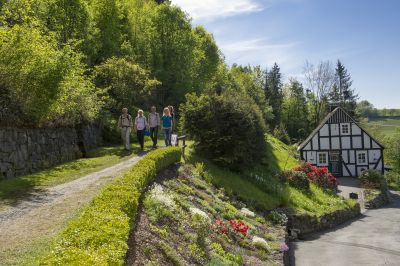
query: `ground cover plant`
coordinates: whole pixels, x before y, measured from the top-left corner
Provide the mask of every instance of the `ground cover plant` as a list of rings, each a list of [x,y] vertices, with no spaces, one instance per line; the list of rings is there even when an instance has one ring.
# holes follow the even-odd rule
[[[246,208],[245,204],[239,201],[231,201],[224,191],[213,186],[207,178],[196,166],[186,164],[163,175],[145,195],[142,211],[139,215],[137,229],[131,237],[130,245],[126,265],[282,265],[285,242],[285,233],[284,224],[275,224],[268,218],[261,216]]]
[[[154,151],[147,155],[127,173],[110,184],[87,206],[77,218],[72,220],[67,227],[61,234],[59,238],[51,250],[50,254],[41,258],[39,264],[44,265],[120,265],[123,263],[125,254],[127,250],[127,241],[129,233],[134,225],[136,215],[139,202],[139,198],[149,182],[154,178],[157,172],[179,161],[181,153],[179,148],[175,147],[171,147]]]

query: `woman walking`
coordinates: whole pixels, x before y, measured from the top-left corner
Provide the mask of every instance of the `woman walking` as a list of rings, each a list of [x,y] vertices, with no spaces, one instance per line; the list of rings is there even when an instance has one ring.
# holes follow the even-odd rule
[[[147,120],[143,113],[143,110],[140,109],[136,118],[135,119],[135,128],[137,135],[138,141],[140,145],[142,152],[144,149],[144,140],[145,132],[147,125]]]
[[[171,146],[171,136],[172,126],[173,120],[170,114],[170,111],[168,107],[165,107],[163,111],[163,115],[161,119],[162,121],[162,128],[164,133],[165,145],[167,146]]]

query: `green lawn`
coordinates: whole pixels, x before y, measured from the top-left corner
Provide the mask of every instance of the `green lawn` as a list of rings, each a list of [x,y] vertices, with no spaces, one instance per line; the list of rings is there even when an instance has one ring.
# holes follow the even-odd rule
[[[132,151],[128,152],[123,150],[122,146],[104,147],[93,150],[88,153],[88,157],[79,159],[56,166],[33,174],[0,181],[0,207],[6,205],[14,204],[19,200],[27,196],[33,192],[43,190],[44,188],[53,186],[77,179],[87,174],[98,171],[137,155],[139,149],[137,144],[132,144]],[[150,147],[150,143],[146,141],[146,147]]]
[[[367,130],[376,131],[386,136],[390,136],[395,135],[396,131],[400,129],[400,118],[378,118],[374,119],[371,119],[368,123],[364,122],[362,123],[363,125]]]

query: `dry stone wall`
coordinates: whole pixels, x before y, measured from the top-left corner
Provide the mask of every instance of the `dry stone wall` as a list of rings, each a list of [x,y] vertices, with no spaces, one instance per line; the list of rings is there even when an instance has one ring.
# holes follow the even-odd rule
[[[37,171],[52,166],[81,157],[84,152],[101,144],[101,132],[99,128],[92,126],[84,126],[78,130],[74,128],[39,128],[35,129],[27,128],[0,128],[0,179],[9,178],[36,172]]]

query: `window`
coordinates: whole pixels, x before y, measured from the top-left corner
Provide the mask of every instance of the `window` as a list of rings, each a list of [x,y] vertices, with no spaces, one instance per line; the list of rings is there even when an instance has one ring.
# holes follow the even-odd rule
[[[359,152],[357,155],[357,164],[365,164],[367,163],[366,152]]]
[[[318,165],[321,166],[327,166],[328,162],[328,156],[326,152],[322,152],[324,153],[318,153]]]
[[[350,133],[349,130],[349,124],[342,124],[341,127],[341,133],[345,135],[348,135]]]

